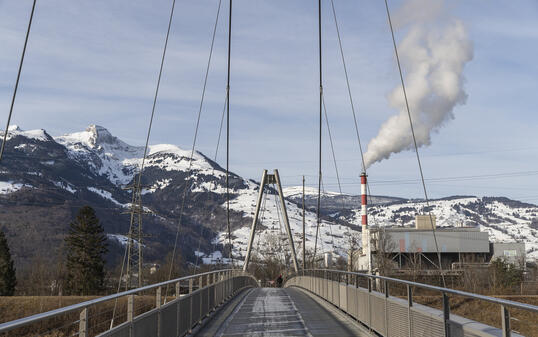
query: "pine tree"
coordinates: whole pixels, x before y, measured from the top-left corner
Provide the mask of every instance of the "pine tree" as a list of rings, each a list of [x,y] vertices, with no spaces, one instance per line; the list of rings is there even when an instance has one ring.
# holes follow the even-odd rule
[[[100,224],[94,210],[88,206],[84,206],[79,211],[74,222],[71,223],[69,233],[65,238],[67,254],[67,260],[66,265],[67,271],[66,284],[65,288],[68,293],[80,295],[92,295],[97,293],[104,289],[105,269],[105,264],[104,255],[108,251],[107,246],[107,239],[103,228]]]
[[[7,240],[3,232],[0,229],[0,296],[13,296],[14,294],[16,283],[16,275],[13,261],[11,257],[10,251],[8,245]]]

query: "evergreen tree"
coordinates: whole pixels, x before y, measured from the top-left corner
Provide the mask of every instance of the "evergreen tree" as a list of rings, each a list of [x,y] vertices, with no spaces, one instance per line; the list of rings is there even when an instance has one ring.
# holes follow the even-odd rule
[[[67,272],[66,283],[65,288],[68,293],[80,295],[93,295],[104,289],[105,265],[104,254],[108,251],[107,246],[107,239],[103,228],[100,224],[94,210],[88,206],[84,206],[79,211],[74,222],[71,223],[69,233],[65,238],[67,254],[67,260],[66,264]]]
[[[10,251],[8,245],[7,240],[3,232],[0,229],[0,296],[13,296],[14,294],[16,283],[16,275],[13,261],[11,257]]]

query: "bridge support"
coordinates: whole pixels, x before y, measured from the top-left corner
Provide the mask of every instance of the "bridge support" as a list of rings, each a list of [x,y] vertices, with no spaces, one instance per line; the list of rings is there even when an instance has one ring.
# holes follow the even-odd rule
[[[260,210],[262,204],[264,187],[269,184],[276,184],[277,189],[281,205],[283,219],[287,234],[293,259],[295,273],[299,270],[293,238],[290,226],[280,179],[279,174],[277,169],[275,169],[273,174],[268,174],[266,169],[263,171],[259,191],[255,212],[251,228],[251,232],[246,255],[243,267],[243,271],[247,271],[251,256],[252,247],[254,242],[256,228]]]

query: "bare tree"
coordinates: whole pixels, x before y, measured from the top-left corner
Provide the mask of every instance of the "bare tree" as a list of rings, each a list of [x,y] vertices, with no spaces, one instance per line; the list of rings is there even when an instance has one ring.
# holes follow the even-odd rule
[[[374,261],[376,267],[380,275],[389,275],[394,268],[394,262],[392,259],[392,253],[395,248],[395,244],[392,240],[390,235],[385,230],[385,228],[379,229],[373,239],[373,243],[376,250]]]

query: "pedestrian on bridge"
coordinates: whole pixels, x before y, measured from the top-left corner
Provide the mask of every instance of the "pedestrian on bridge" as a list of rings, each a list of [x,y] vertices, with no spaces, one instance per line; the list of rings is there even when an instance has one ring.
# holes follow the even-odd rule
[[[276,283],[277,287],[281,288],[282,286],[283,281],[282,274],[280,274],[276,280]]]

